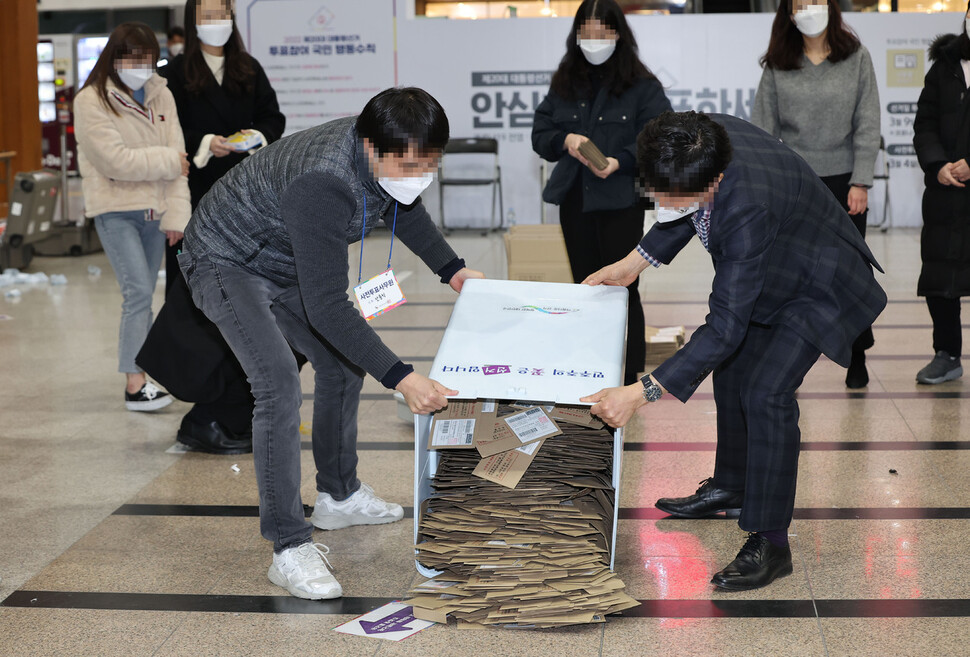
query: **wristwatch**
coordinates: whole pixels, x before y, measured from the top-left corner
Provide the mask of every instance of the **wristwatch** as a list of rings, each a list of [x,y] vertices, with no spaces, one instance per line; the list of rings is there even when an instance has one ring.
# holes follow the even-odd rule
[[[663,391],[653,380],[649,374],[648,374],[641,380],[644,386],[642,394],[644,399],[648,402],[654,402],[659,400],[663,396]]]

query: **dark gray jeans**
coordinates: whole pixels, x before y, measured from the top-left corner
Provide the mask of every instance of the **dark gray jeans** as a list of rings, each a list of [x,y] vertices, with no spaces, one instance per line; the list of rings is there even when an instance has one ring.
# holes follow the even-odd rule
[[[300,492],[301,480],[300,409],[302,398],[299,371],[293,349],[307,356],[315,371],[312,444],[317,473],[316,489],[342,501],[357,491],[360,485],[356,472],[357,413],[364,372],[347,361],[310,327],[298,286],[285,288],[236,266],[218,263],[183,252],[177,259],[193,296],[193,301],[219,329],[245,371],[255,399],[252,431],[255,467],[260,499],[260,527],[263,538],[273,541],[275,552],[309,541],[313,527],[306,519]]]

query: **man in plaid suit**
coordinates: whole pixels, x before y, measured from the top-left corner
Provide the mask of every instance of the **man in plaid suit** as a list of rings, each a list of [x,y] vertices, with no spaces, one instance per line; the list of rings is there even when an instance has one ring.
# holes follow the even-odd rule
[[[745,121],[730,116],[667,112],[649,123],[638,137],[638,157],[644,189],[658,204],[658,222],[630,255],[590,276],[586,284],[629,285],[648,265],[665,266],[696,234],[713,257],[715,273],[706,320],[681,350],[634,385],[603,390],[583,400],[596,403],[592,411],[613,426],[623,426],[638,408],[668,393],[685,402],[712,371],[718,435],[715,471],[692,496],[660,499],[656,506],[676,517],[699,518],[722,512],[739,519],[739,527],[751,533],[736,559],[711,580],[725,591],[760,588],[793,571],[787,533],[793,512],[800,436],[795,392],[821,353],[842,366],[848,366],[853,340],[878,317],[888,299],[872,274],[878,263],[838,202],[805,162],[777,139]]]

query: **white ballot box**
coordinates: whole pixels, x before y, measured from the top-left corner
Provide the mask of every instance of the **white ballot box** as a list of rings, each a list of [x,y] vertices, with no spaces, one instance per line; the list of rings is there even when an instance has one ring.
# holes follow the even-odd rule
[[[624,363],[628,292],[622,287],[500,280],[467,280],[457,300],[429,376],[460,393],[455,398],[584,405],[578,400],[603,388],[622,385]],[[417,543],[423,501],[431,495],[431,481],[438,466],[438,452],[428,449],[431,415],[415,415],[415,458],[414,535]],[[622,452],[622,429],[614,431],[613,487],[616,492],[610,558],[613,567]],[[416,562],[418,571],[430,578],[437,573]]]

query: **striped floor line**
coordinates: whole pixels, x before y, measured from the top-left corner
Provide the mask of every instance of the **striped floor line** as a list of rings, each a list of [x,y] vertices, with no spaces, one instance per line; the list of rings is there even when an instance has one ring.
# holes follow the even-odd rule
[[[800,451],[927,451],[970,450],[970,441],[802,441]],[[717,445],[713,442],[671,442],[625,442],[622,449],[626,452],[714,452]],[[362,441],[357,443],[357,451],[413,451],[414,443],[407,441]],[[308,441],[304,441],[300,444],[303,450],[312,450],[312,444]]]
[[[269,596],[89,592],[19,590],[0,602],[0,606],[10,608],[180,612],[346,615],[360,615],[396,599],[381,597],[345,597],[334,600],[311,601],[283,595]],[[933,618],[970,616],[970,599],[856,599],[834,600],[734,600],[725,597],[714,600],[640,600],[640,606],[613,617],[614,622],[623,618]]]
[[[970,507],[910,507],[904,508],[888,507],[845,508],[795,507],[793,519],[810,520],[937,520],[970,519]],[[118,508],[112,515],[123,516],[221,517],[258,517],[260,511],[256,505],[150,504],[128,503]],[[618,514],[620,520],[667,520],[677,523],[684,520],[671,517],[666,513],[652,507],[620,507]],[[413,518],[413,507],[404,507],[404,518]],[[306,518],[312,513],[313,507],[303,505]],[[711,519],[722,519],[724,516],[711,516]]]

